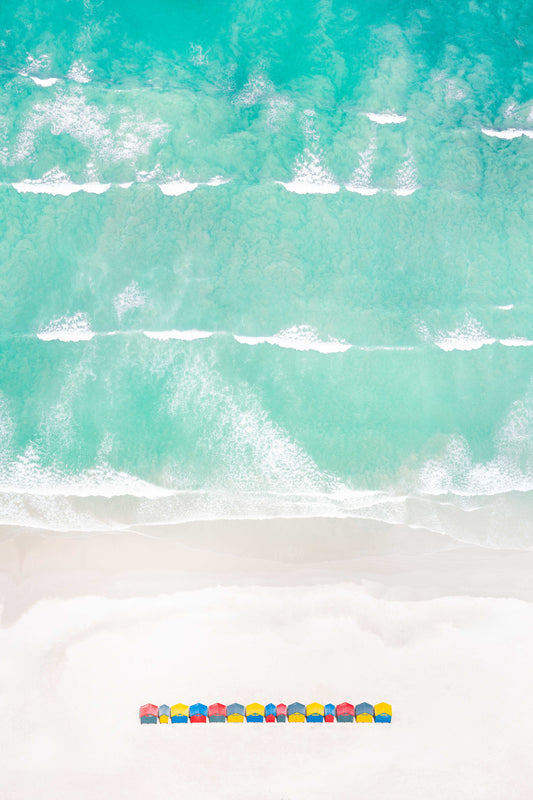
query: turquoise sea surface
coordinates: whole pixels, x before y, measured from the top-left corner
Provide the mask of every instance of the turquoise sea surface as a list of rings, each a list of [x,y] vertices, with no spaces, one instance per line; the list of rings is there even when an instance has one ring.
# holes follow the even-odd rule
[[[6,0],[0,14],[0,522],[65,530],[94,530],[203,518],[289,516],[355,516],[434,530],[493,547],[533,548],[533,2],[343,2],[179,0],[50,0],[46,3]]]

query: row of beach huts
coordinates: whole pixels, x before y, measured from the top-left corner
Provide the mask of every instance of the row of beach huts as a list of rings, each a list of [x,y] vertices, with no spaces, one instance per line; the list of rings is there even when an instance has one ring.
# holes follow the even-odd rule
[[[256,703],[245,705],[238,703],[226,705],[219,703],[208,705],[197,703],[190,706],[178,703],[172,706],[149,704],[141,705],[139,713],[141,724],[167,723],[241,723],[245,722],[256,723],[290,722],[329,723],[335,722],[344,723],[356,722],[361,723],[390,723],[392,718],[392,706],[384,701],[374,706],[365,702],[354,705],[346,701],[336,705],[329,703],[324,705],[316,702],[305,705],[297,701],[288,705],[282,703],[277,705],[270,703],[263,705]]]

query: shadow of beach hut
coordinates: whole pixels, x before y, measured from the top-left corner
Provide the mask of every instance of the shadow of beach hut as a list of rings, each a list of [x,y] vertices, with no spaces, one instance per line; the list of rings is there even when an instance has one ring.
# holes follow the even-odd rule
[[[306,718],[305,713],[306,713],[306,709],[304,704],[295,702],[288,705],[288,721],[292,723],[293,722],[305,722]]]
[[[189,707],[184,704],[179,703],[174,705],[170,708],[171,722],[174,723],[188,723],[189,717]]]
[[[275,723],[277,720],[277,713],[275,704],[269,702],[265,707],[265,721],[269,723]]]
[[[251,703],[246,706],[246,718],[247,722],[261,723],[264,722],[265,710],[264,706],[258,703]]]
[[[207,705],[200,703],[196,703],[191,705],[189,709],[189,718],[191,723],[206,723],[208,711]]]
[[[220,703],[216,703],[209,705],[208,709],[209,723],[226,723],[226,706]]]
[[[170,715],[170,707],[164,704],[159,706],[158,713],[160,723],[168,724]]]
[[[324,718],[325,722],[331,723],[335,721],[335,704],[326,704],[324,708]]]
[[[361,723],[370,723],[374,721],[374,708],[370,703],[362,702],[364,703],[357,704],[355,708],[355,712],[356,722]]]
[[[347,702],[343,702],[336,706],[336,716],[338,722],[347,723],[354,723],[354,705]]]
[[[308,704],[306,708],[306,718],[308,723],[320,723],[324,722],[324,714],[325,710],[323,705],[319,703],[315,702],[314,703]]]
[[[157,724],[158,718],[158,706],[154,704],[145,704],[140,707],[139,714],[141,724]]]
[[[245,708],[243,704],[237,703],[233,703],[228,705],[226,710],[227,720],[228,723],[243,723],[245,718]]]
[[[392,713],[392,709],[391,705],[385,702],[380,702],[374,706],[374,721],[377,723],[391,723]]]
[[[282,703],[276,706],[276,714],[278,723],[285,723],[287,720],[287,705]]]

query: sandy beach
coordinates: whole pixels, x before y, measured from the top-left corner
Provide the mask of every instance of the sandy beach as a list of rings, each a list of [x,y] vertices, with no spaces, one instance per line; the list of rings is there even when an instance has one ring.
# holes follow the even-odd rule
[[[0,740],[4,765],[0,779],[2,798],[55,800],[69,791],[82,800],[104,797],[148,796],[158,798],[188,794],[198,798],[352,798],[366,791],[377,797],[528,798],[533,774],[529,752],[533,731],[531,669],[533,646],[527,633],[533,629],[533,553],[468,547],[436,534],[359,521],[313,519],[199,523],[113,534],[54,534],[11,528],[2,529],[0,552],[2,612],[0,678],[3,725]],[[249,726],[140,726],[137,715],[140,703],[343,701],[392,702],[394,718],[391,726]]]

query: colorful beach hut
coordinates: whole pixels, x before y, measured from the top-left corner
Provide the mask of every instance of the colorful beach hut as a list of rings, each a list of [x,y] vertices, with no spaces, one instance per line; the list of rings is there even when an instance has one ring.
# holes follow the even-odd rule
[[[260,704],[256,703],[251,703],[246,706],[246,718],[247,722],[255,722],[260,723],[264,722],[265,711],[265,707]]]
[[[301,703],[295,702],[288,705],[287,714],[288,712],[288,722],[306,722],[306,707]]]
[[[391,705],[385,702],[380,702],[374,706],[374,721],[377,723],[390,723],[392,718],[392,709]]]
[[[336,706],[336,716],[338,722],[354,723],[354,705],[347,702],[343,702]]]
[[[374,708],[370,703],[362,702],[364,703],[357,704],[355,708],[355,714],[356,722],[361,723],[366,723],[374,721]]]
[[[285,723],[287,720],[287,708],[286,704],[281,703],[276,706],[276,714],[278,723]]]
[[[226,723],[226,706],[220,703],[215,703],[208,706],[208,715],[210,723]]]
[[[168,724],[170,715],[170,707],[164,704],[160,705],[158,710],[159,722],[162,723]]]
[[[191,705],[189,709],[189,718],[191,723],[206,723],[208,711],[207,705],[200,703],[196,703]]]
[[[317,722],[321,723],[324,722],[324,716],[325,710],[323,705],[319,703],[315,702],[314,703],[308,704],[306,708],[306,718],[308,723],[313,723]]]
[[[333,723],[335,720],[335,704],[326,704],[324,708],[325,708],[324,713],[324,718],[325,722]]]
[[[153,704],[145,704],[140,707],[139,714],[141,724],[156,724],[158,720],[158,714],[159,710],[157,705]]]
[[[227,722],[230,723],[243,723],[245,718],[245,708],[243,704],[237,703],[232,703],[227,706],[226,710]]]
[[[265,722],[275,723],[277,720],[277,713],[276,706],[272,703],[268,703],[265,707]]]
[[[189,719],[189,707],[184,704],[179,703],[174,705],[170,708],[171,720],[172,723],[188,723]]]

